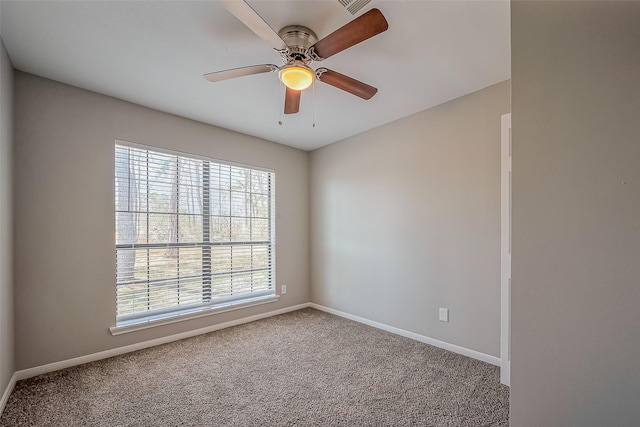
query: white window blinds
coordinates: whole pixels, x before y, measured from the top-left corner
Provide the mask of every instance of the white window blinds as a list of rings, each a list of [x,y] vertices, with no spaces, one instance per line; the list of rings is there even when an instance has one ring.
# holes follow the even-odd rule
[[[115,187],[117,324],[121,325],[192,312],[218,306],[232,301],[274,294],[274,172],[185,155],[117,141],[115,148]]]

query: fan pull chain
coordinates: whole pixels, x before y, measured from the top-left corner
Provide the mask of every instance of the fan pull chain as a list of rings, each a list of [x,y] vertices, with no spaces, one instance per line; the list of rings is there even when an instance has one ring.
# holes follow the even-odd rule
[[[280,112],[278,124],[282,127],[283,121],[284,101],[283,102],[281,109],[280,107]],[[282,93],[283,84],[281,80],[279,79],[278,78],[279,84],[279,95],[283,94]],[[280,98],[280,99],[284,99],[281,95]]]
[[[315,119],[315,78],[312,84],[312,98],[313,96],[312,105],[313,103],[312,110],[312,127],[316,128],[314,127],[316,126]]]

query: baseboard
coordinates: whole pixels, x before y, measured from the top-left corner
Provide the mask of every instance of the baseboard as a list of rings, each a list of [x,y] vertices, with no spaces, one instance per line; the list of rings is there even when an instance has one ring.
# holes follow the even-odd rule
[[[304,303],[296,305],[207,327],[168,336],[99,352],[66,360],[17,371],[12,377],[0,401],[0,415],[17,381],[34,377],[43,374],[116,356],[127,353],[191,337],[267,318],[310,307],[371,326],[380,329],[441,348],[495,365],[500,366],[500,358],[492,356],[431,338],[337,310],[313,303]]]
[[[431,338],[398,328],[357,316],[310,302],[309,306],[316,309],[342,317],[399,335],[419,341],[428,344],[472,358],[498,366],[501,366],[501,359],[497,357],[489,355],[473,350]]]
[[[223,323],[151,340],[116,348],[57,362],[17,371],[12,378],[13,384],[17,381],[34,377],[43,374],[79,365],[104,359],[139,350],[199,335],[243,324],[310,307],[310,302],[280,309]],[[3,396],[3,406],[5,400],[5,396]],[[10,391],[5,395],[8,398]]]
[[[14,388],[17,381],[17,372],[12,375],[0,401],[0,418],[4,410],[6,404]]]

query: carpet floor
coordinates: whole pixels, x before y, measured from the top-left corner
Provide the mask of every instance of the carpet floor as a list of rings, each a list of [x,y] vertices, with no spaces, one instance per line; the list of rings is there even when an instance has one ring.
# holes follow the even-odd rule
[[[508,426],[509,389],[500,384],[498,367],[313,309],[305,309],[294,312],[51,373],[18,382],[0,419],[0,426],[338,426]]]

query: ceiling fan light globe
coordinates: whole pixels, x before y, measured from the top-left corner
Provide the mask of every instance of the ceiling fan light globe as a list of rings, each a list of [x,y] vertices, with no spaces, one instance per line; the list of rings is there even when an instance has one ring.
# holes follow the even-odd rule
[[[315,76],[312,70],[298,66],[291,66],[283,69],[279,72],[280,80],[289,88],[295,90],[303,90],[309,87],[313,83]]]

